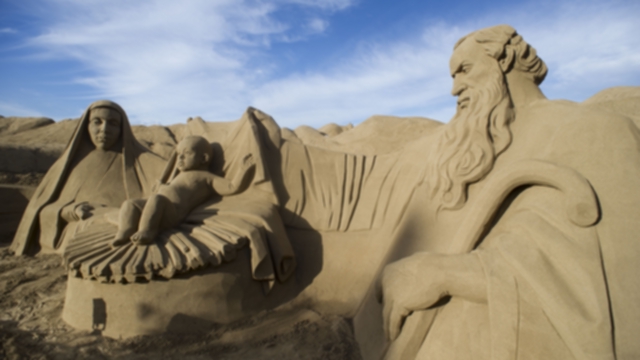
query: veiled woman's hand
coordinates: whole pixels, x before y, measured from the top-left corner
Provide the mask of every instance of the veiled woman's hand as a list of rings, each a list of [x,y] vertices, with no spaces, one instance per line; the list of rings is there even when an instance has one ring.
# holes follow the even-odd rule
[[[382,275],[383,318],[385,333],[390,341],[395,340],[399,334],[405,318],[413,311],[426,309],[433,305],[444,296],[448,295],[444,285],[444,270],[439,266],[440,255],[428,253],[418,253],[388,265],[384,269]]]
[[[250,153],[243,158],[243,167],[244,169],[248,169],[256,165],[256,161],[252,154]]]
[[[75,213],[77,217],[79,220],[83,220],[88,218],[92,216],[92,212],[95,208],[94,206],[89,203],[85,203],[78,204],[75,208]]]

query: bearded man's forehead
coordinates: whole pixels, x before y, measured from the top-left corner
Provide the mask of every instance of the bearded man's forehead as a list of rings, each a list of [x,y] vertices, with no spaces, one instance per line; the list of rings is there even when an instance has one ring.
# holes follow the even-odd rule
[[[465,65],[470,65],[477,61],[479,57],[490,57],[489,55],[479,43],[468,37],[455,48],[452,55],[450,59],[450,70],[452,75]]]
[[[454,46],[454,55],[461,47],[476,47],[478,56],[482,53],[492,58],[497,61],[501,61],[506,58],[506,62],[502,65],[504,70],[513,68],[526,74],[531,78],[536,85],[540,85],[546,76],[548,70],[546,65],[542,59],[538,57],[535,49],[523,39],[514,28],[508,25],[499,25],[475,31],[461,38]]]

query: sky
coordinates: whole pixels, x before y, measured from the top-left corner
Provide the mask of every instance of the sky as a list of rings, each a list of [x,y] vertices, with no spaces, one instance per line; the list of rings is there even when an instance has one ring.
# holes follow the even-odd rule
[[[542,0],[526,1],[504,0],[463,0],[446,2],[438,0],[145,0],[0,0],[0,114],[4,116],[45,116],[58,120],[77,117],[94,100],[109,99],[120,103],[134,124],[181,124],[189,117],[200,116],[209,121],[227,121],[239,118],[249,105],[272,115],[281,126],[293,128],[303,124],[318,127],[328,123],[356,124],[375,114],[426,117],[446,122],[455,113],[448,62],[457,39],[480,28],[501,24],[512,25],[547,64],[550,70],[541,88],[548,98],[583,101],[601,90],[615,86],[640,86],[640,0]]]

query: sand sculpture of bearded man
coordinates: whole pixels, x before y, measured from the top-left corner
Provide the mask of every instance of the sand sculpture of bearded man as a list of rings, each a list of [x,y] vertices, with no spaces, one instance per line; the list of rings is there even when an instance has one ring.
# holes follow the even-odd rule
[[[548,70],[535,51],[512,27],[504,25],[476,31],[457,42],[450,64],[453,81],[453,95],[458,97],[457,115],[443,128],[437,141],[437,150],[428,155],[429,169],[426,180],[432,209],[422,209],[423,223],[410,233],[421,235],[412,240],[433,242],[429,252],[419,252],[385,267],[382,274],[383,322],[391,345],[386,354],[387,359],[627,359],[640,357],[640,343],[635,340],[640,329],[640,282],[635,279],[640,271],[640,224],[637,220],[640,216],[640,132],[629,119],[566,101],[548,101],[538,87]]]

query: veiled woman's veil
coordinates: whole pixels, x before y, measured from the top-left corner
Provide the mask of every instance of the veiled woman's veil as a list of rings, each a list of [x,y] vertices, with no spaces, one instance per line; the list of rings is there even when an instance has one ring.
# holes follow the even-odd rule
[[[39,236],[38,221],[39,214],[44,206],[56,200],[65,184],[75,159],[84,144],[91,144],[87,130],[91,109],[107,107],[116,111],[121,115],[121,141],[123,160],[123,185],[127,198],[138,198],[150,190],[150,186],[161,168],[164,161],[158,156],[152,153],[135,139],[127,116],[124,110],[116,103],[108,100],[101,100],[93,103],[83,113],[69,142],[63,153],[48,171],[38,187],[26,208],[11,245],[11,251],[18,255],[27,253],[35,246]],[[141,154],[145,154],[144,166],[140,159]]]

